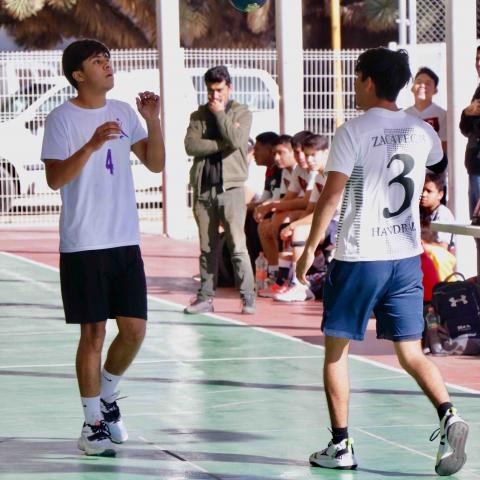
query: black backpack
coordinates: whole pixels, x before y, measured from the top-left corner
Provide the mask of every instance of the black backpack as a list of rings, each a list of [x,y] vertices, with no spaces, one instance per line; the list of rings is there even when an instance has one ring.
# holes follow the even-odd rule
[[[465,280],[465,278],[461,273],[455,272],[447,277],[444,281],[438,283],[433,287],[432,294],[432,303],[441,320],[442,325],[447,327],[451,338],[453,339],[461,335],[476,336],[480,336],[480,288],[477,284]],[[457,276],[461,278],[459,281],[447,282],[452,276]]]

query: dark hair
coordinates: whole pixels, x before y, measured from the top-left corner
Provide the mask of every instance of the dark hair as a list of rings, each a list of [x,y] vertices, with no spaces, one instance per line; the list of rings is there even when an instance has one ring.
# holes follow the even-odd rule
[[[434,81],[435,87],[437,87],[439,82],[439,77],[430,68],[426,67],[420,67],[415,76],[415,80],[419,75],[424,74],[428,76]]]
[[[312,148],[318,151],[324,150],[328,149],[328,140],[325,136],[317,134],[311,134],[304,140],[303,145],[302,143],[303,148]]]
[[[438,191],[443,192],[445,188],[446,184],[446,178],[444,173],[438,174],[431,173],[427,173],[425,176],[425,182],[423,183],[429,182],[433,182],[437,188]]]
[[[82,63],[89,58],[98,54],[104,54],[110,59],[110,50],[102,43],[93,39],[82,39],[73,42],[67,46],[63,52],[62,59],[62,65],[63,73],[71,85],[77,89],[79,85],[73,77],[74,72],[82,69]]]
[[[411,78],[408,53],[403,49],[393,51],[383,47],[380,47],[367,50],[358,56],[355,72],[362,75],[362,79],[366,80],[369,76],[375,85],[376,95],[379,99],[384,99],[390,101],[395,101],[401,89],[408,83]]]
[[[274,132],[269,131],[267,132],[263,132],[256,136],[256,141],[260,143],[265,144],[272,146],[274,145],[277,140],[279,136],[278,134]]]
[[[273,146],[280,145],[282,145],[287,146],[291,151],[292,147],[291,142],[292,137],[290,135],[284,134],[279,136],[278,137],[275,141],[274,140]]]
[[[219,65],[211,68],[206,72],[204,76],[204,80],[206,84],[219,83],[225,81],[226,85],[231,85],[231,78],[227,67],[223,65]]]
[[[293,135],[291,143],[292,143],[292,148],[295,148],[302,147],[304,141],[308,136],[313,135],[313,132],[306,130],[302,130]]]

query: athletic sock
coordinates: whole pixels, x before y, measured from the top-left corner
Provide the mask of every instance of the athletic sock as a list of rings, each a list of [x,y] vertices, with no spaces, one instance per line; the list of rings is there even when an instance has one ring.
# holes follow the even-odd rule
[[[103,368],[101,376],[101,398],[109,403],[114,402],[115,393],[117,392],[117,388],[119,383],[122,378],[122,376],[113,375]]]
[[[454,406],[453,405],[451,402],[444,402],[437,407],[437,412],[440,420],[442,420],[445,415],[450,408]]]
[[[100,396],[96,396],[94,397],[81,397],[82,406],[84,411],[85,423],[91,425],[95,425],[96,422],[103,420],[103,416],[101,412],[100,403]]]
[[[334,444],[338,444],[342,441],[346,439],[348,439],[348,427],[341,428],[333,427],[332,428],[332,443]]]
[[[279,262],[279,268],[277,276],[276,282],[278,285],[282,285],[286,283],[288,283],[290,275],[291,270],[292,262],[288,260],[280,259]]]

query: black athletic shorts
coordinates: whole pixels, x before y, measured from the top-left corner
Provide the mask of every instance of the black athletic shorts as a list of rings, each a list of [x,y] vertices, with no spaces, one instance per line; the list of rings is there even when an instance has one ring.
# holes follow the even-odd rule
[[[74,324],[93,323],[102,321],[119,316],[147,319],[147,304],[146,281],[143,262],[139,245],[112,248],[60,254],[60,270],[61,290],[66,322]]]

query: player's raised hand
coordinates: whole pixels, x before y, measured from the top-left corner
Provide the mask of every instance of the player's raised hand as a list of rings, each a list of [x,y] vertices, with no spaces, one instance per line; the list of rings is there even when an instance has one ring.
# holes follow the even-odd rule
[[[89,146],[95,151],[99,150],[103,146],[105,142],[119,138],[122,133],[120,125],[117,122],[111,121],[110,122],[106,122],[98,127],[95,131],[92,137],[88,143]]]
[[[140,114],[145,120],[149,120],[158,119],[160,110],[160,100],[159,96],[152,92],[146,91],[139,93],[136,99],[137,108]]]

